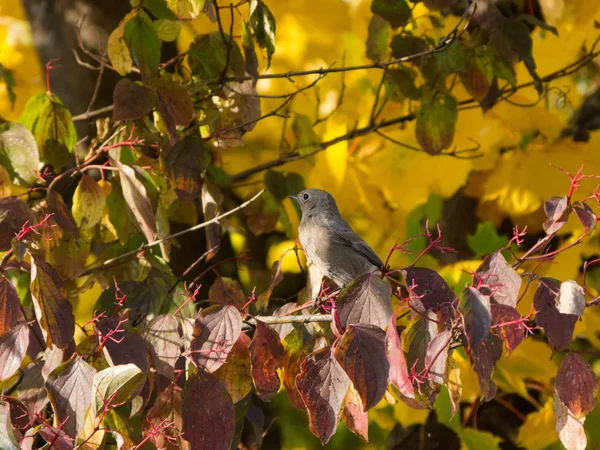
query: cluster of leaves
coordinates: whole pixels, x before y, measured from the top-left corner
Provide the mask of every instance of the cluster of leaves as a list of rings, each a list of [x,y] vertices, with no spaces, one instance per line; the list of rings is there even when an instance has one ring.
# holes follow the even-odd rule
[[[131,449],[145,446],[224,449],[261,444],[267,425],[261,406],[284,388],[291,404],[308,415],[311,431],[325,444],[335,433],[340,420],[353,432],[368,441],[368,411],[384,400],[401,401],[414,408],[431,408],[442,390],[449,391],[453,415],[460,413],[461,380],[454,352],[463,352],[475,369],[484,402],[497,395],[492,375],[504,349],[509,356],[530,333],[547,341],[554,354],[567,353],[556,376],[554,404],[557,431],[567,449],[585,449],[584,419],[595,407],[597,380],[589,364],[569,347],[577,320],[599,301],[584,285],[536,276],[537,263],[551,261],[567,248],[549,247],[559,230],[575,215],[586,231],[571,246],[579,244],[594,231],[597,219],[589,203],[598,201],[598,194],[578,203],[571,199],[583,174],[571,175],[571,192],[546,201],[546,236],[519,257],[510,245],[521,245],[525,233],[517,231],[503,252],[515,260],[511,265],[501,251],[487,255],[458,297],[436,271],[413,264],[400,269],[365,274],[340,291],[311,279],[321,314],[304,314],[314,304],[310,294],[276,309],[269,303],[272,292],[283,280],[280,262],[274,264],[268,289],[246,297],[236,280],[218,276],[203,303],[198,302],[199,284],[184,286],[171,267],[171,221],[187,216],[191,226],[201,212],[207,241],[206,260],[214,257],[221,245],[223,196],[233,181],[220,166],[220,152],[242,144],[242,136],[264,118],[278,114],[294,96],[287,96],[279,109],[263,114],[256,86],[259,76],[257,47],[265,53],[268,68],[275,50],[275,18],[263,0],[250,0],[247,15],[240,11],[245,2],[227,7],[205,0],[132,0],[132,10],[109,37],[107,58],[97,60],[123,76],[114,89],[112,120],[97,120],[97,134],[86,147],[79,142],[70,111],[51,90],[30,98],[19,122],[0,125],[0,169],[4,178],[25,190],[24,195],[0,198],[0,381],[4,392],[0,406],[0,448],[50,447],[91,449],[109,445]],[[523,60],[538,89],[542,86],[533,63],[528,25],[544,25],[531,16],[507,17],[492,2],[474,12],[468,28],[436,44],[432,39],[413,35],[405,27],[413,18],[406,1],[374,0],[366,52],[375,67],[386,64],[381,86],[386,89],[384,101],[421,100],[416,118],[416,137],[423,150],[434,156],[451,147],[460,104],[451,91],[456,76],[485,110],[504,95],[498,80],[517,86],[513,63]],[[244,210],[245,228],[258,235],[281,224],[288,235],[294,234],[282,200],[305,185],[299,174],[266,171],[266,189],[232,211]],[[203,13],[218,24],[219,31],[198,35],[186,51],[162,63],[161,44],[177,39],[183,23]],[[308,157],[323,148],[308,115],[296,114],[292,123],[296,144],[285,157]],[[94,316],[86,323],[77,323],[71,300],[97,284],[105,291],[94,299]],[[519,301],[536,285],[533,310],[523,317],[516,309]],[[437,238],[427,228],[425,249],[416,260],[432,249],[444,252],[439,229]],[[241,47],[232,32],[235,12],[242,16]],[[228,34],[219,16],[229,9],[233,18]],[[449,7],[451,2],[427,1],[432,11]]]

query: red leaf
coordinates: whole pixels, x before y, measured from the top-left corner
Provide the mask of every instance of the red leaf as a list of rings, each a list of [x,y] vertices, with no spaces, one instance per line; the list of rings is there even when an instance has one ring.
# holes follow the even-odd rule
[[[591,366],[583,359],[578,355],[574,353],[569,353],[563,360],[556,376],[555,385],[556,393],[560,399],[577,419],[584,417],[592,411],[596,405],[596,394],[598,387],[598,380]]]
[[[84,425],[86,411],[91,404],[93,379],[96,370],[81,358],[81,357],[77,356],[69,361],[62,364],[50,373],[45,384],[56,416],[56,420],[60,423],[66,421],[63,429],[67,435],[75,438]]]
[[[521,316],[516,309],[508,305],[496,304],[491,304],[492,319],[494,328],[492,329],[493,333],[502,339],[506,348],[507,358],[514,350],[526,337],[526,330]]]
[[[182,430],[183,438],[189,442],[194,450],[228,450],[235,434],[235,411],[233,403],[225,387],[221,381],[211,374],[200,370],[197,375],[192,377],[187,383],[183,393],[182,407],[183,423]]]
[[[179,327],[177,319],[171,314],[161,315],[156,317],[147,324],[144,334],[145,339],[148,344],[153,367],[160,373],[169,379],[174,381],[174,367],[181,353],[180,349],[181,341],[178,329]]]
[[[55,345],[63,350],[72,343],[75,327],[72,305],[67,298],[63,283],[55,269],[41,259],[32,256],[31,265],[31,291],[36,317],[42,329],[46,342],[50,346]]]
[[[493,334],[488,334],[484,340],[473,346],[469,355],[475,371],[477,375],[483,402],[487,402],[494,398],[496,391],[496,385],[491,378],[496,364],[502,355],[502,340]]]
[[[431,269],[422,267],[409,267],[402,270],[407,285],[413,292],[413,296],[410,301],[413,307],[422,313],[426,310],[431,310],[436,312],[445,304],[449,304],[453,302],[456,296],[446,281],[435,271]]]
[[[550,278],[542,278],[534,295],[534,307],[538,311],[535,318],[535,322],[544,329],[551,348],[553,352],[561,351],[568,347],[571,341],[575,325],[579,316],[571,314],[561,314],[556,307],[556,301],[560,291],[560,281]]]
[[[388,325],[386,333],[386,351],[388,360],[390,365],[389,374],[389,383],[396,387],[401,394],[409,398],[414,398],[414,388],[410,380],[406,361],[404,353],[402,349],[402,344],[396,328],[396,316],[393,315]]]
[[[277,373],[277,369],[282,367],[284,362],[285,352],[284,348],[280,341],[279,336],[273,329],[257,320],[257,324],[255,334],[250,345],[251,365],[252,378],[259,398],[264,401],[270,401],[278,391],[281,385],[281,381]]]
[[[463,316],[466,337],[468,341],[466,346],[471,348],[479,343],[489,334],[491,326],[491,312],[489,299],[476,289],[468,285],[461,293],[458,309]]]
[[[367,411],[377,405],[384,395],[388,387],[389,371],[389,364],[386,353],[385,334],[382,330],[376,327],[362,324],[364,325],[350,325],[338,343],[335,348],[335,356],[350,378],[362,401],[364,410]]]
[[[10,331],[0,338],[0,381],[4,381],[13,375],[20,367],[27,350],[29,344],[30,332],[29,328],[25,322],[20,322],[13,327]]]
[[[239,312],[233,305],[225,306],[217,305],[205,309],[200,312],[195,319],[193,336],[190,348],[190,359],[195,363],[198,368],[209,372],[213,372],[223,365],[226,360],[228,354],[238,339],[240,335],[242,327],[242,320]]]
[[[54,450],[73,450],[74,446],[74,438],[67,435],[63,429],[48,426],[44,426],[38,431],[40,435],[48,444],[52,444],[50,448]]]
[[[20,309],[21,304],[16,290],[10,281],[4,277],[0,277],[0,337],[1,337],[8,333],[22,316]]]
[[[11,247],[11,241],[20,230],[25,222],[28,222],[28,225],[33,225],[35,222],[35,216],[27,204],[21,199],[17,197],[0,198],[0,252],[8,251]]]
[[[362,402],[358,393],[351,385],[344,401],[344,408],[341,415],[342,420],[349,430],[361,438],[366,442],[368,442],[368,413],[363,409]]]
[[[344,370],[335,358],[331,347],[325,347],[309,355],[301,365],[301,372],[296,379],[296,385],[305,403],[309,416],[310,429],[321,441],[323,445],[327,443],[336,430],[342,405],[351,383],[350,379]]]
[[[377,274],[372,273],[368,273],[361,276],[349,284],[338,296],[336,300],[336,305],[340,321],[343,328],[359,323],[375,325],[382,329],[386,327],[392,314],[391,299],[391,288],[387,281],[380,278]]]
[[[509,305],[515,309],[519,292],[522,282],[522,280],[518,273],[508,264],[501,252],[496,252],[487,256],[476,271],[475,282],[478,287],[479,291],[486,295],[490,296],[491,300],[499,304]]]

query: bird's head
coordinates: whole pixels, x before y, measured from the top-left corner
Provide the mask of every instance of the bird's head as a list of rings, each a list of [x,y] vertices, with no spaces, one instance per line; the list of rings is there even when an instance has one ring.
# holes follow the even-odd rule
[[[335,200],[331,194],[323,190],[317,189],[306,189],[295,195],[288,196],[298,202],[303,214],[304,215],[310,212],[339,213]]]

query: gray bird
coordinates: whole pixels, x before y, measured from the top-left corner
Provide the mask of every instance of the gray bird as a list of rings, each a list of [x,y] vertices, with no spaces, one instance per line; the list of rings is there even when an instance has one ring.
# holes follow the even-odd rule
[[[317,189],[306,189],[294,196],[288,196],[297,201],[301,207],[302,217],[299,227],[299,240],[308,257],[322,273],[334,281],[338,286],[343,287],[361,275],[377,269],[382,269],[384,264],[370,246],[359,236],[352,229],[340,214],[334,198],[328,192]]]

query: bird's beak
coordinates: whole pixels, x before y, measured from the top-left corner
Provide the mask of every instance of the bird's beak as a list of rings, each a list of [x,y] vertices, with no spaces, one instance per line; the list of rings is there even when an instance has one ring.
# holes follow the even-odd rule
[[[288,198],[290,198],[296,201],[298,201],[298,197],[295,195],[289,195]]]

